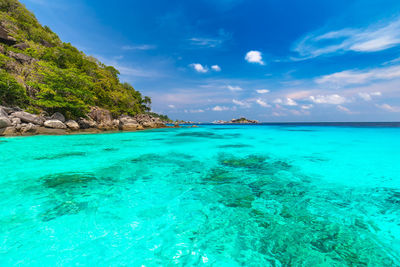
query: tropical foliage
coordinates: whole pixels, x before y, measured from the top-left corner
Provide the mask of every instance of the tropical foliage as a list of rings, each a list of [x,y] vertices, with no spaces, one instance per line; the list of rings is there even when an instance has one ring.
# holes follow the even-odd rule
[[[143,96],[129,84],[120,82],[118,70],[111,66],[107,66],[101,63],[93,57],[87,56],[69,43],[63,43],[56,34],[47,27],[41,26],[33,14],[28,11],[18,0],[0,0],[0,26],[8,32],[10,36],[16,39],[18,44],[22,44],[27,47],[12,46],[5,43],[0,45],[0,102],[4,105],[16,105],[38,111],[42,110],[50,112],[61,112],[70,118],[74,118],[85,115],[91,106],[97,106],[108,109],[116,116],[122,114],[133,115],[150,111],[151,99]],[[21,55],[29,60],[20,60]]]

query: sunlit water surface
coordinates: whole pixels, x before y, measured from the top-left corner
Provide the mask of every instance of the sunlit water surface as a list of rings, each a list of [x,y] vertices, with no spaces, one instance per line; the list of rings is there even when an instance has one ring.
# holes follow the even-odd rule
[[[110,134],[0,138],[0,265],[60,266],[79,265],[102,266],[352,266],[400,266],[400,128],[372,128],[293,126],[243,126],[227,125]]]

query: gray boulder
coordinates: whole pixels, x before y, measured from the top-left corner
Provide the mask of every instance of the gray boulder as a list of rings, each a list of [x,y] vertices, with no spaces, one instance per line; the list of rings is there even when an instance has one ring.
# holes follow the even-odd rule
[[[13,58],[19,62],[19,63],[24,64],[29,64],[35,62],[33,61],[37,61],[35,59],[27,55],[21,53],[17,53],[10,51],[9,50],[8,55],[9,57]]]
[[[52,120],[58,120],[64,123],[66,121],[64,115],[58,112],[54,113],[50,118]]]
[[[78,123],[81,129],[97,128],[97,124],[93,119],[89,118],[85,119],[87,118],[80,118],[78,121]]]
[[[79,130],[80,128],[79,124],[77,122],[73,120],[68,120],[70,121],[65,122],[66,125],[69,129],[74,130]]]
[[[11,126],[12,124],[8,117],[4,116],[1,116],[0,114],[0,129],[3,128],[5,128]]]
[[[31,47],[27,44],[25,43],[24,43],[20,43],[16,44],[12,47],[17,48],[21,50],[26,50],[26,49]]]
[[[20,130],[21,134],[26,135],[36,134],[37,130],[40,127],[32,123],[27,123],[29,124],[21,124]]]
[[[89,117],[97,123],[97,127],[104,130],[108,130],[113,128],[113,119],[110,111],[108,110],[97,107],[92,107],[90,112],[88,115]]]
[[[44,126],[48,128],[59,129],[66,129],[67,127],[64,123],[59,120],[54,120],[54,119],[52,120],[48,120],[44,122]]]
[[[11,117],[18,118],[22,120],[20,121],[27,123],[31,123],[39,125],[43,125],[43,124],[45,120],[44,118],[39,116],[28,113],[23,111],[18,111],[20,112],[15,112],[11,114]]]

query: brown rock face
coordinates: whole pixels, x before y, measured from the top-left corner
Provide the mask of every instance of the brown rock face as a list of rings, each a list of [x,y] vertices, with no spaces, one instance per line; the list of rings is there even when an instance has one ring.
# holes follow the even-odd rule
[[[10,51],[8,52],[8,56],[13,58],[17,60],[19,63],[24,64],[29,64],[35,62],[33,61],[37,61],[35,59],[27,55],[21,53],[17,53]]]
[[[4,43],[8,45],[13,45],[17,42],[16,39],[8,35],[8,33],[1,25],[0,27],[0,42]]]

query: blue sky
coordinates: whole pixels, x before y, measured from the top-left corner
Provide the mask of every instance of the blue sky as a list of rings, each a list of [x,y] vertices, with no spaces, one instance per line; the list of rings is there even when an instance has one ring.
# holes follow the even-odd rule
[[[266,122],[289,121],[400,121],[400,0],[338,0],[332,1],[310,0],[180,0],[151,0],[141,1],[115,0],[111,2],[103,0],[21,0],[34,13],[42,24],[47,25],[60,36],[63,41],[71,43],[87,54],[94,56],[106,64],[115,66],[121,73],[121,80],[129,82],[145,95],[152,97],[153,111],[169,115],[173,119],[201,121],[226,120],[241,116]]]

